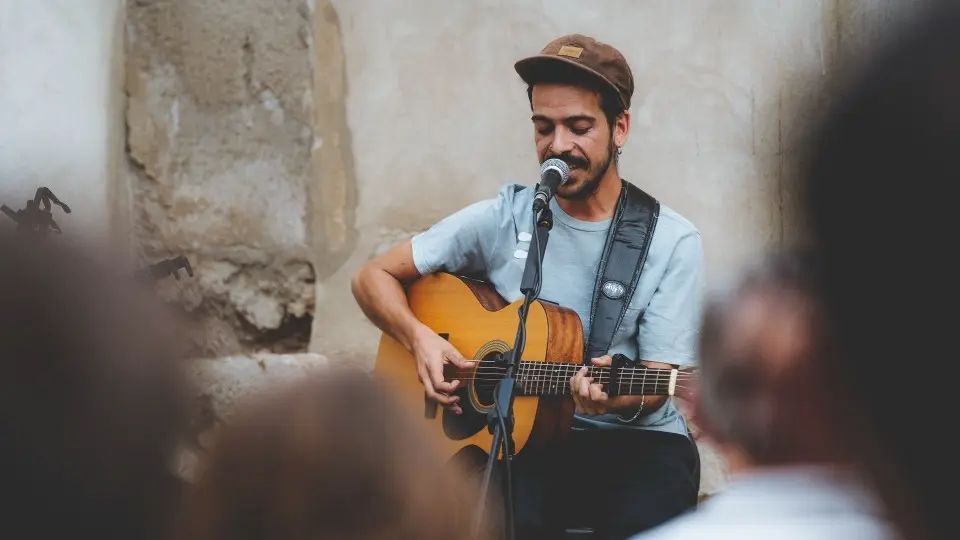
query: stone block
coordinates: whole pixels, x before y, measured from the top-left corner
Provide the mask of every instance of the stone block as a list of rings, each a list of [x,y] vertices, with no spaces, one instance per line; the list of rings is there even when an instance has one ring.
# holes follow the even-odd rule
[[[136,251],[145,264],[184,253],[197,268],[198,279],[179,283],[165,292],[166,299],[182,306],[195,320],[197,332],[191,336],[195,356],[219,357],[267,351],[278,353],[307,351],[318,275],[331,272],[352,245],[352,153],[344,116],[343,62],[337,17],[326,2],[295,0],[158,0],[129,3],[126,28],[127,158]]]
[[[196,390],[190,438],[182,447],[176,458],[175,468],[182,478],[188,481],[193,478],[199,455],[210,443],[218,428],[223,422],[227,422],[241,404],[264,393],[293,382],[307,374],[326,368],[330,363],[325,356],[314,353],[297,354],[255,354],[246,356],[240,355],[206,359],[198,359],[188,364],[188,375]]]
[[[198,389],[199,399],[209,404],[210,412],[215,419],[222,420],[228,417],[239,402],[246,398],[296,380],[310,372],[328,366],[329,362],[325,356],[314,353],[300,354],[255,354],[247,356],[231,356],[222,358],[197,360],[191,363],[188,372]]]

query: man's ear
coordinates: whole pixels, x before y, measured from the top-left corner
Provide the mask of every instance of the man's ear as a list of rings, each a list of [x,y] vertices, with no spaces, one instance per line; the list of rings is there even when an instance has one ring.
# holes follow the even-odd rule
[[[617,147],[623,147],[628,139],[631,123],[631,118],[629,110],[622,112],[614,121],[613,135],[614,143]]]

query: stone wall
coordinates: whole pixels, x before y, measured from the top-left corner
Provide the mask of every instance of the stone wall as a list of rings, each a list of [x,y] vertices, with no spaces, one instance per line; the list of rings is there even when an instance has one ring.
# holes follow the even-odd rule
[[[306,351],[315,307],[315,288],[351,250],[353,211],[350,135],[344,119],[342,59],[335,13],[327,6],[295,0],[268,1],[240,0],[228,3],[190,0],[161,0],[129,4],[127,27],[127,113],[128,177],[133,191],[135,242],[144,261],[184,254],[194,263],[199,277],[168,290],[170,300],[178,302],[196,321],[196,353],[201,356],[217,356],[255,351]]]

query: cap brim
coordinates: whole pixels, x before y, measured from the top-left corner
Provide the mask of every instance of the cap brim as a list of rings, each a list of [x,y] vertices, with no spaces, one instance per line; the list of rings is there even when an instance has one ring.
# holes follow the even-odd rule
[[[528,84],[532,84],[538,80],[538,74],[542,73],[558,67],[573,67],[593,75],[608,85],[613,89],[624,108],[626,105],[618,87],[606,77],[598,72],[580,63],[566,57],[542,54],[534,55],[520,60],[515,63],[515,70],[524,82]]]

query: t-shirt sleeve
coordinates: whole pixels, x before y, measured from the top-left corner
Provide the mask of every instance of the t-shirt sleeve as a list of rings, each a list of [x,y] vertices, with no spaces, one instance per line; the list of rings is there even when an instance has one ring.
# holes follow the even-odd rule
[[[505,206],[505,201],[502,195],[496,199],[485,200],[470,205],[446,217],[412,239],[413,260],[419,273],[423,275],[439,272],[466,274],[483,274],[487,269],[499,237],[499,230]]]
[[[675,247],[663,277],[640,321],[638,334],[640,359],[678,365],[697,365],[696,354],[701,318],[703,283],[703,256],[700,233],[693,231],[682,236]]]

